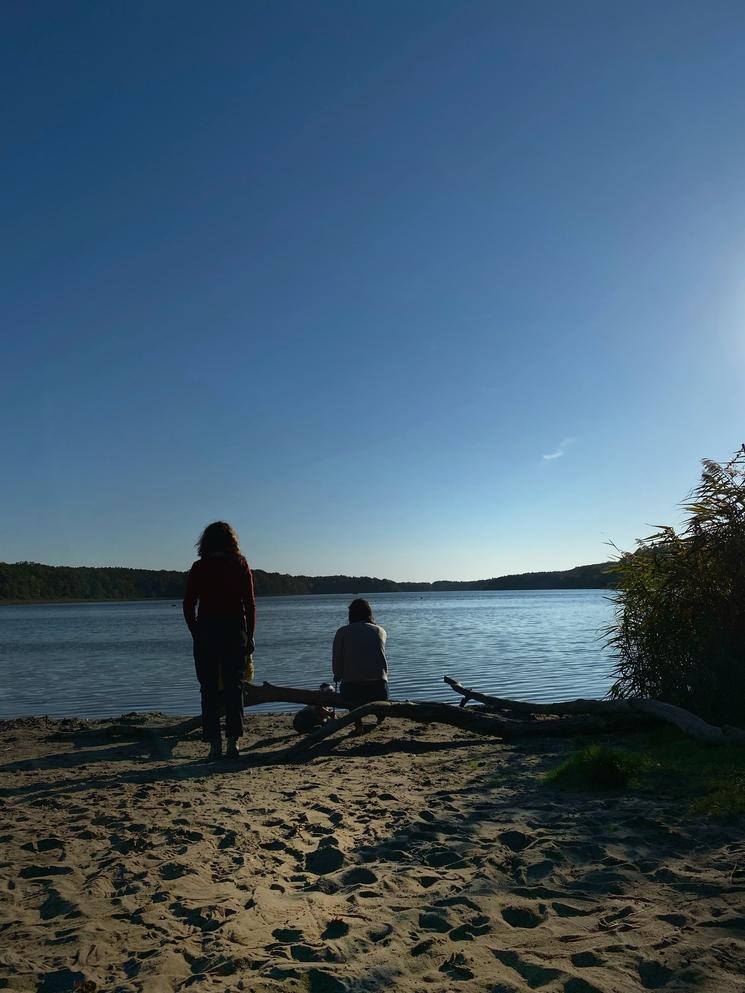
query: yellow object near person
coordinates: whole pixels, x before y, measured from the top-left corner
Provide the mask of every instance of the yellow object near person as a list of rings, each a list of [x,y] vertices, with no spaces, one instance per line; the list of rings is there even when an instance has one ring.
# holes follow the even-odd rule
[[[255,672],[253,660],[253,655],[247,655],[246,657],[243,675],[243,681],[249,684],[253,680]],[[218,689],[222,690],[224,687],[222,675],[222,671],[220,671],[218,685]]]

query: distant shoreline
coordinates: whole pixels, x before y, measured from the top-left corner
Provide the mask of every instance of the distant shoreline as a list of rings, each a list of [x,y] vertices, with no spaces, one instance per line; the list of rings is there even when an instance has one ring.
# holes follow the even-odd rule
[[[123,567],[53,566],[32,562],[0,563],[0,604],[108,602],[133,602],[149,600],[182,600],[188,573],[172,570],[151,570]],[[566,570],[534,572],[471,580],[438,580],[431,582],[397,581],[378,577],[345,575],[309,576],[268,572],[258,568],[253,569],[256,596],[319,595],[334,594],[366,597],[395,592],[415,593],[501,590],[505,591],[615,588],[617,580],[611,561],[580,566]]]
[[[20,599],[8,599],[0,600],[0,606],[53,605],[82,604],[127,603],[154,602],[172,602],[176,600],[180,603],[180,598],[168,597],[159,597],[117,598],[42,598]]]

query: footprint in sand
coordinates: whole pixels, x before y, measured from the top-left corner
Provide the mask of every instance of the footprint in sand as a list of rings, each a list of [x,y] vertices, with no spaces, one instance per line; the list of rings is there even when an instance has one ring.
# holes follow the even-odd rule
[[[91,831],[90,829],[83,829],[77,832],[73,832],[75,837],[83,840],[93,840],[99,838],[103,838],[103,835],[100,833]]]
[[[200,831],[181,828],[173,833],[174,840],[177,840],[188,843],[196,843],[204,840],[205,835]],[[224,837],[235,833],[233,832],[228,832]],[[132,828],[134,831],[135,827],[133,824]]]
[[[306,887],[307,890],[321,892],[327,895],[333,895],[339,892],[341,888],[339,884],[333,880],[321,874],[318,879],[310,883]]]
[[[738,916],[736,917],[721,918],[714,920],[705,921],[701,923],[701,927],[712,928],[719,928],[737,931],[741,931],[745,930],[745,916]]]
[[[159,870],[161,878],[165,880],[173,880],[195,871],[187,865],[177,862],[169,862],[162,865]]]
[[[427,954],[435,948],[437,944],[437,940],[434,938],[428,938],[414,945],[410,950],[410,955],[414,957],[418,957],[424,954]]]
[[[350,929],[348,924],[340,918],[336,918],[329,922],[321,935],[322,940],[333,940],[338,939],[347,935]]]
[[[594,913],[594,909],[585,909],[576,907],[557,901],[552,904],[552,909],[558,916],[562,918],[586,916]]]
[[[429,866],[433,868],[443,868],[447,867],[452,869],[465,867],[467,863],[465,859],[450,849],[443,846],[434,846],[427,852],[423,852],[423,861]]]
[[[676,927],[684,927],[688,922],[688,918],[681,914],[676,914],[663,914],[657,915],[657,918]]]
[[[355,885],[372,884],[378,881],[377,875],[369,869],[362,867],[354,867],[345,872],[341,877],[341,883],[346,886]]]
[[[489,919],[482,915],[478,915],[469,921],[457,927],[450,931],[449,936],[450,940],[455,941],[472,941],[475,937],[484,935],[490,931]]]
[[[48,866],[30,865],[22,868],[19,874],[21,878],[28,879],[33,879],[52,876],[67,875],[74,871],[71,867],[58,865]]]
[[[228,830],[224,832],[222,837],[218,843],[218,848],[222,850],[236,847],[238,843],[238,836],[236,832],[232,830]]]
[[[524,833],[516,830],[510,830],[498,834],[499,841],[513,852],[520,852],[526,849],[531,842],[531,838]]]
[[[29,842],[20,846],[23,850],[35,853],[42,853],[57,849],[64,850],[64,844],[61,839],[54,837],[49,837]],[[4,836],[4,841],[8,841],[12,840],[12,835]]]
[[[325,875],[342,868],[345,863],[345,857],[338,847],[338,840],[331,835],[322,840],[316,850],[305,854],[305,864],[307,870],[317,875]]]
[[[451,979],[459,981],[468,981],[473,979],[475,974],[469,967],[467,959],[460,952],[453,953],[440,967],[439,971],[448,975]]]
[[[501,913],[503,918],[508,925],[514,928],[534,928],[539,926],[545,920],[546,914],[546,907],[540,903],[538,911],[526,906],[508,906],[504,908]]]
[[[263,850],[272,852],[279,851],[297,856],[299,852],[280,839],[276,839],[259,844],[259,847]]]
[[[647,960],[638,963],[638,971],[641,983],[644,989],[659,989],[665,986],[673,977],[674,973],[668,968],[660,963],[651,960]]]
[[[65,968],[47,973],[37,989],[37,993],[61,993],[61,991],[71,990],[75,988],[76,984],[85,982],[85,977],[83,973]]]
[[[570,960],[573,965],[578,968],[599,967],[605,964],[606,960],[591,951],[585,951],[576,953],[570,956]]]
[[[546,859],[529,865],[525,868],[525,874],[527,881],[532,882],[538,881],[546,878],[554,872],[555,868],[555,864],[551,860]]]
[[[524,960],[516,951],[491,949],[494,956],[501,962],[519,974],[531,989],[546,985],[561,975],[560,970],[548,968],[530,963]]]
[[[604,993],[598,987],[587,981],[579,977],[572,977],[565,982],[563,986],[563,993]]]
[[[62,897],[59,892],[54,889],[50,889],[46,899],[39,909],[39,913],[42,920],[49,920],[59,917],[69,918],[82,916],[80,909],[76,904]]]
[[[284,944],[293,944],[301,941],[304,936],[303,932],[301,930],[292,928],[278,928],[272,931],[272,936],[277,941]]]
[[[289,947],[291,957],[296,961],[303,962],[318,962],[323,961],[324,957],[323,950],[314,949],[313,947],[303,943],[297,943]]]
[[[455,896],[443,898],[437,901],[435,905],[438,907],[465,907],[468,909],[478,912],[480,909],[477,903],[465,896],[461,895],[457,895]]]
[[[393,926],[389,924],[385,924],[381,926],[375,927],[368,932],[368,937],[371,942],[376,943],[384,942],[393,934],[394,930]]]
[[[307,825],[307,829],[308,833],[318,836],[332,835],[334,831],[334,828],[322,824],[315,823]]]
[[[308,993],[346,993],[347,987],[343,982],[330,973],[317,969],[312,968],[306,972]]]
[[[419,914],[419,926],[426,931],[434,931],[440,933],[445,933],[452,930],[452,924],[444,914],[428,911]]]

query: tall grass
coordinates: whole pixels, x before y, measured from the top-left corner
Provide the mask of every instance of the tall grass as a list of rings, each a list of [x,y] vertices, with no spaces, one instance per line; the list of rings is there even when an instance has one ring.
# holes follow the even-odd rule
[[[704,459],[701,481],[683,505],[687,517],[681,529],[660,525],[652,536],[639,541],[636,551],[622,555],[614,567],[619,576],[615,619],[607,638],[615,656],[615,682],[610,692],[613,697],[652,697],[682,706],[714,721],[737,724],[745,723],[745,446],[725,465]]]

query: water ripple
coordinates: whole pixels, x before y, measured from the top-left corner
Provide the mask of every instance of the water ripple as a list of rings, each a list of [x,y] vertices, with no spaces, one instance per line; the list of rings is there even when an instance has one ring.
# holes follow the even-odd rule
[[[538,702],[604,695],[610,685],[611,660],[602,642],[602,631],[611,619],[612,607],[603,591],[476,592],[472,593],[394,593],[372,597],[376,618],[387,630],[392,697],[455,701],[455,695],[441,680],[448,673],[474,689]],[[173,714],[198,713],[199,697],[188,636],[178,603],[160,602],[18,606],[0,608],[0,717],[28,714],[58,716],[114,716],[123,712],[155,710]],[[301,687],[316,687],[330,677],[331,642],[336,628],[345,622],[347,596],[268,597],[259,600],[256,662],[257,679]],[[256,708],[263,711],[292,709],[280,703]]]

